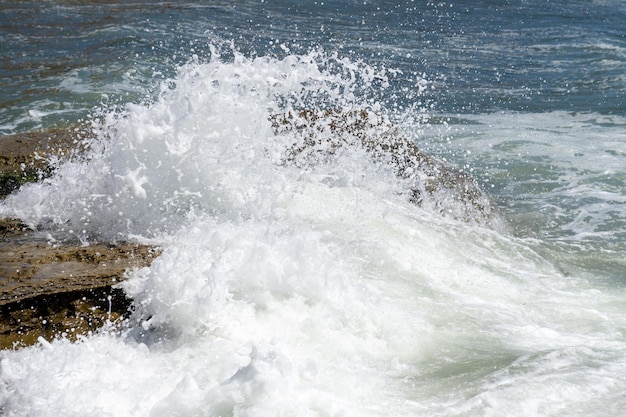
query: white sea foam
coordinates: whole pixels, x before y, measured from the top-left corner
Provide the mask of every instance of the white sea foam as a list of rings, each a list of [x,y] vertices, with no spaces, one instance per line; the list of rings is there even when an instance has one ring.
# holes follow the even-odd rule
[[[534,229],[533,234],[549,235],[559,239],[626,242],[624,227],[626,223],[626,197],[624,193],[626,154],[623,150],[626,142],[623,126],[626,121],[623,117],[588,113],[551,112],[543,114],[507,113],[483,115],[465,115],[464,119],[473,123],[457,125],[449,124],[444,135],[444,149],[435,145],[443,142],[438,138],[433,140],[432,151],[440,152],[454,160],[456,154],[462,154],[463,160],[470,161],[476,172],[496,189],[496,193],[507,199],[507,204],[515,208],[513,222],[521,221],[522,227]],[[537,217],[536,222],[528,221],[529,214]]]
[[[86,231],[85,238],[150,240],[163,246],[163,252],[150,267],[131,272],[123,287],[135,300],[136,311],[121,334],[111,328],[72,344],[65,340],[45,341],[31,348],[0,352],[0,409],[6,416],[225,416],[318,416],[547,415],[554,414],[607,415],[606,404],[623,404],[625,358],[623,293],[599,289],[582,277],[564,275],[558,266],[541,257],[527,241],[456,221],[410,203],[399,193],[393,177],[357,152],[337,156],[337,160],[302,169],[281,164],[282,152],[295,138],[274,135],[268,114],[320,98],[328,105],[346,107],[365,105],[354,92],[368,79],[385,76],[368,67],[315,53],[278,60],[268,58],[248,59],[235,52],[235,59],[185,65],[153,105],[130,105],[121,113],[108,114],[100,127],[100,139],[87,159],[61,165],[56,176],[42,184],[28,186],[2,204],[0,213],[17,215],[36,224],[51,219],[57,226]],[[619,416],[617,407],[607,414]]]

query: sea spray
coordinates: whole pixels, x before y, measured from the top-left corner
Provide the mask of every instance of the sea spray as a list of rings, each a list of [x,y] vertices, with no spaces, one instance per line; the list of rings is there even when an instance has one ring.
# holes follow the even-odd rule
[[[10,198],[3,204],[3,213],[17,216],[32,223],[48,221],[83,230],[105,239],[125,238],[129,234],[150,237],[175,231],[190,213],[199,212],[234,220],[254,216],[266,216],[277,190],[294,184],[284,178],[303,175],[276,166],[292,138],[272,134],[269,114],[305,105],[346,108],[369,106],[353,93],[366,81],[383,75],[374,75],[371,68],[317,52],[302,56],[289,56],[281,60],[270,58],[249,59],[235,52],[233,61],[223,62],[218,55],[205,64],[193,62],[180,68],[177,78],[163,84],[162,92],[154,103],[147,105],[128,104],[122,111],[106,113],[96,127],[98,139],[90,144],[92,150],[80,161],[67,163],[58,168],[55,176],[42,183],[28,186],[28,190]],[[350,175],[350,169],[339,166],[338,175]],[[331,64],[333,72],[325,72],[323,67]],[[321,177],[308,174],[308,180]]]

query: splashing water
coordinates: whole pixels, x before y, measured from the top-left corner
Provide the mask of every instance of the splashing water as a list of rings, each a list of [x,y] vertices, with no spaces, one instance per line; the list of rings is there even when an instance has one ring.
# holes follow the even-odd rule
[[[582,278],[564,276],[558,268],[534,252],[525,241],[412,204],[403,192],[404,186],[387,164],[377,164],[358,147],[350,147],[306,166],[284,163],[285,151],[302,139],[295,132],[276,134],[270,116],[300,109],[365,109],[385,116],[386,108],[376,98],[376,89],[385,88],[388,72],[319,52],[282,58],[247,58],[234,50],[232,60],[215,55],[209,62],[185,64],[152,104],[128,104],[122,111],[105,113],[95,127],[98,136],[83,159],[65,163],[45,183],[29,185],[2,203],[0,213],[80,232],[85,239],[150,241],[164,248],[150,268],[132,271],[122,288],[134,299],[135,311],[122,330],[108,329],[75,343],[62,340],[1,354],[0,409],[8,416],[42,415],[228,416],[530,415],[587,411],[595,415],[598,404],[623,406],[625,360],[623,294],[598,291]]]
[[[303,175],[312,178],[337,176],[348,183],[359,182],[358,176],[367,175],[367,161],[350,161],[353,167],[336,166],[333,173],[311,171],[304,173],[276,167],[291,138],[273,134],[269,114],[319,102],[326,107],[350,108],[363,105],[355,92],[361,86],[382,77],[369,67],[317,53],[301,56],[290,56],[282,60],[267,58],[247,59],[235,51],[233,61],[225,64],[214,51],[214,58],[206,64],[192,63],[180,68],[177,78],[164,84],[159,100],[147,106],[130,104],[121,112],[106,113],[97,127],[98,140],[89,144],[92,150],[82,161],[64,164],[50,181],[28,187],[32,191],[10,198],[5,205],[27,221],[39,222],[47,217],[59,224],[70,222],[106,238],[123,237],[130,233],[148,237],[175,230],[190,212],[206,213],[232,221],[269,216],[276,199],[295,192]],[[357,175],[350,170],[357,169],[365,172]],[[339,67],[325,70],[323,66]]]

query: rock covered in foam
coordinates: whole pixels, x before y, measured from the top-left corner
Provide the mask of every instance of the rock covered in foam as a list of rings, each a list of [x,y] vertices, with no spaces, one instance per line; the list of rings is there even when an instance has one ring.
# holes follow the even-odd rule
[[[496,217],[489,197],[474,177],[446,162],[428,155],[420,150],[401,130],[380,114],[365,110],[355,110],[345,111],[333,109],[320,111],[304,110],[272,115],[270,120],[277,135],[289,132],[298,134],[300,140],[295,143],[285,152],[284,163],[300,166],[316,163],[339,152],[342,148],[349,147],[362,149],[375,163],[389,167],[399,179],[405,183],[410,200],[418,205],[429,205],[444,214],[460,220],[482,224],[490,224]]]

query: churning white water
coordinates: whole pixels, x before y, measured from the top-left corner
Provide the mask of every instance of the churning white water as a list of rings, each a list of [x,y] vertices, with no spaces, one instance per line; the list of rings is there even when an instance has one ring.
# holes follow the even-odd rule
[[[1,203],[0,214],[17,216],[32,223],[53,225],[84,240],[136,240],[162,245],[163,252],[150,267],[130,272],[123,287],[134,300],[136,311],[122,329],[112,327],[73,343],[60,339],[24,349],[0,352],[0,410],[7,416],[439,416],[620,415],[626,404],[625,296],[623,291],[597,286],[587,275],[565,273],[559,263],[538,254],[536,239],[458,221],[428,208],[412,205],[395,176],[354,148],[310,166],[298,167],[282,162],[285,149],[298,140],[292,134],[276,135],[269,120],[271,114],[304,107],[362,109],[385,114],[385,105],[362,97],[363,90],[384,88],[386,73],[363,65],[318,53],[281,59],[249,59],[235,52],[234,58],[185,65],[152,104],[128,106],[93,123],[99,135],[86,158],[62,165],[55,176],[41,184],[31,185]]]

